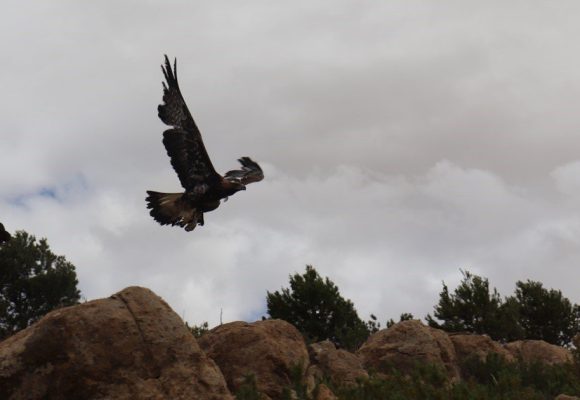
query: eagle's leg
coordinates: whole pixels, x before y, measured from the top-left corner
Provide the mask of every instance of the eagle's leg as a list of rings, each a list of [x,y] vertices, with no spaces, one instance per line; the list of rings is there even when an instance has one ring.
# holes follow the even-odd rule
[[[185,230],[189,232],[190,231],[194,230],[197,225],[199,225],[203,226],[204,224],[203,212],[197,211],[198,210],[193,210],[193,212],[189,215],[187,219],[184,220],[185,224],[184,223]]]

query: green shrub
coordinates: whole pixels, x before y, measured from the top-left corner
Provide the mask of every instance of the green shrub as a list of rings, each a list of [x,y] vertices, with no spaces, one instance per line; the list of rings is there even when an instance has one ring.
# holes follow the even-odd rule
[[[489,354],[484,361],[476,357],[469,358],[461,364],[462,380],[456,384],[449,381],[445,370],[435,365],[417,363],[409,373],[405,374],[391,366],[389,376],[381,376],[372,373],[370,378],[357,380],[357,384],[347,387],[338,387],[326,379],[322,380],[337,396],[339,400],[519,400],[550,400],[562,393],[580,397],[580,367],[576,363],[556,365],[549,365],[537,363],[509,362],[496,354]],[[303,365],[297,365],[291,370],[290,383],[281,396],[285,400],[308,400],[303,378]],[[236,400],[257,400],[261,399],[253,376],[248,376],[236,394]]]
[[[243,384],[239,387],[235,394],[236,400],[261,400],[262,398],[261,394],[257,388],[255,376],[252,374],[245,376]]]
[[[483,361],[475,357],[466,360],[462,366],[463,376],[466,381],[480,385],[494,388],[495,392],[502,394],[509,393],[515,390],[530,390],[541,398],[552,398],[562,393],[573,395],[580,395],[580,375],[576,364],[565,364],[549,365],[537,362],[531,363],[515,362],[508,362],[498,355],[491,353]]]
[[[510,363],[497,355],[491,353],[484,361],[474,357],[462,363],[463,381],[453,384],[448,382],[444,371],[434,366],[417,364],[410,374],[405,375],[395,370],[387,377],[374,376],[351,387],[332,388],[340,400],[469,400],[539,400],[552,399],[559,394],[580,395],[580,374],[577,364],[549,365],[536,363],[528,364],[520,362]]]
[[[307,392],[307,388],[303,378],[305,373],[303,363],[298,363],[290,367],[290,372],[289,376],[290,380],[290,386],[285,388],[282,395],[283,400],[308,400]]]

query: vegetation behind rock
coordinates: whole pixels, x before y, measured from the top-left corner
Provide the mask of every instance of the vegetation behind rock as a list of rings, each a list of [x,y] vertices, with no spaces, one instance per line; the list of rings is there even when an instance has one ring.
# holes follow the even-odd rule
[[[77,288],[78,282],[74,265],[67,261],[65,257],[55,255],[44,238],[37,241],[35,237],[23,231],[17,231],[13,238],[0,247],[0,340],[13,334],[18,331],[27,327],[53,309],[78,303],[80,298],[80,292]]]

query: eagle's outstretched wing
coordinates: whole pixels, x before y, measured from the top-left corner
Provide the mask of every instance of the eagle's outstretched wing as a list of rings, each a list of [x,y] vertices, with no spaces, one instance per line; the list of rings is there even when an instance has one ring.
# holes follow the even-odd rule
[[[230,170],[224,175],[224,179],[232,181],[237,181],[245,185],[249,184],[249,183],[261,181],[264,177],[263,172],[260,166],[255,162],[248,157],[243,157],[238,160],[242,165],[242,169],[238,170]]]
[[[187,190],[192,190],[195,186],[219,181],[220,176],[215,170],[208,155],[202,140],[201,134],[194,121],[181,94],[177,80],[176,65],[176,59],[174,63],[173,70],[167,56],[165,56],[165,65],[161,67],[166,80],[163,84],[163,104],[158,106],[158,116],[165,124],[174,127],[163,132],[163,143],[171,160],[172,165],[178,176],[182,186]]]

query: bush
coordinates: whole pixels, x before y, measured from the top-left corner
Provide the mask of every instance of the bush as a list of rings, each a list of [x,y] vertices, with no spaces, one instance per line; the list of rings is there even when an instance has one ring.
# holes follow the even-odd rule
[[[530,393],[539,398],[552,398],[562,393],[573,395],[580,395],[580,375],[576,364],[562,364],[550,365],[543,363],[508,362],[499,355],[491,353],[483,361],[476,357],[468,358],[462,365],[463,377],[465,381],[489,388],[493,388],[493,392],[497,394],[521,393],[525,392]]]
[[[464,380],[454,384],[448,382],[444,371],[435,366],[417,364],[411,374],[403,375],[393,368],[388,377],[371,376],[369,379],[360,381],[353,387],[332,387],[333,391],[340,400],[416,400],[430,399],[437,400],[539,400],[552,399],[559,394],[580,395],[580,372],[577,364],[549,365],[536,363],[508,362],[496,354],[490,354],[484,361],[476,357],[467,359],[461,366]]]
[[[185,325],[188,330],[192,333],[195,338],[199,338],[208,332],[209,332],[209,326],[207,321],[199,325],[194,325],[190,326],[186,321]]]

